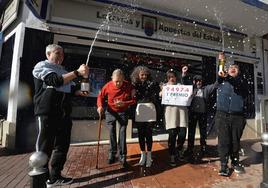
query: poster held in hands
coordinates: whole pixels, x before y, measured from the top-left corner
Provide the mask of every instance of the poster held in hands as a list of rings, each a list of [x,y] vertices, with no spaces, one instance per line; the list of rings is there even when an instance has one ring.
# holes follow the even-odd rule
[[[162,95],[162,101],[161,103],[165,105],[184,106],[190,106],[192,99],[193,90],[193,86],[191,85],[165,85],[167,86],[163,86]]]

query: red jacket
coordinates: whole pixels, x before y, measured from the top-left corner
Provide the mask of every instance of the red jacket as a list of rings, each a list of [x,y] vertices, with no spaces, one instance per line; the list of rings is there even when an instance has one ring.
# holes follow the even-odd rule
[[[126,110],[130,104],[131,105],[132,105],[136,103],[136,102],[135,98],[131,97],[132,90],[134,89],[134,86],[128,82],[126,81],[125,80],[120,88],[117,88],[112,81],[109,81],[102,89],[98,96],[97,101],[97,107],[103,107],[104,101],[107,96],[108,98],[108,109],[109,109],[116,112],[122,112]],[[116,106],[114,102],[116,100],[120,100],[124,102],[126,104],[121,107]]]

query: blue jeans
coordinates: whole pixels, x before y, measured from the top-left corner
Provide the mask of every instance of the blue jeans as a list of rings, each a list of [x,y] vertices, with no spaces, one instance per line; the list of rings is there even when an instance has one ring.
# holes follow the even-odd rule
[[[119,125],[119,138],[118,142],[119,150],[119,155],[122,156],[127,154],[126,135],[126,130],[128,122],[128,116],[126,112],[115,112],[107,110],[105,113],[106,121],[106,125],[109,130],[110,136],[110,147],[109,151],[112,156],[116,155],[117,151],[117,147],[116,128],[116,121],[118,121]]]

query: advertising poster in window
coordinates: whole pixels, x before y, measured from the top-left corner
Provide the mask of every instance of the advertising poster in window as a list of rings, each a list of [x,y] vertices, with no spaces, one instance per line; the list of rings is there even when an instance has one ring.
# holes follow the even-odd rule
[[[97,97],[100,91],[104,85],[105,84],[105,80],[106,70],[104,69],[94,68],[90,68],[89,78],[90,88],[90,92],[89,97]]]

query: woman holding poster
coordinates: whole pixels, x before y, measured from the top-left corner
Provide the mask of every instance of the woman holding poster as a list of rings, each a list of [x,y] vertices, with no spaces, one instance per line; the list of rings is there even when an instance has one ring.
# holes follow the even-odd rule
[[[135,86],[136,94],[137,106],[135,112],[135,117],[134,121],[138,129],[138,133],[139,143],[141,151],[141,157],[139,163],[140,166],[146,165],[146,167],[150,167],[152,164],[152,159],[151,155],[153,139],[152,138],[152,128],[157,120],[155,104],[158,96],[159,90],[159,86],[155,84],[152,80],[150,71],[147,67],[143,66],[137,66],[133,71],[131,75],[132,84]],[[147,146],[147,154],[146,150],[145,146]]]
[[[168,141],[168,145],[170,157],[170,165],[172,166],[176,166],[175,158],[176,154],[176,142],[178,136],[178,138],[177,145],[179,158],[183,156],[183,147],[186,137],[186,128],[188,125],[188,110],[187,106],[179,106],[174,103],[175,104],[165,103],[163,102],[163,98],[168,94],[164,92],[166,91],[167,87],[160,92],[160,96],[162,96],[162,102],[165,106],[164,116],[165,118],[165,125],[169,135]],[[167,82],[162,86],[182,85],[179,83],[177,83],[177,77],[176,72],[172,69],[170,69],[166,74],[167,78]],[[188,69],[185,65],[182,69],[182,74],[183,76]],[[187,91],[184,96],[189,95],[190,97],[191,93],[191,90],[190,93],[188,88],[186,88]],[[174,92],[173,96],[174,95],[181,94],[178,92]]]

